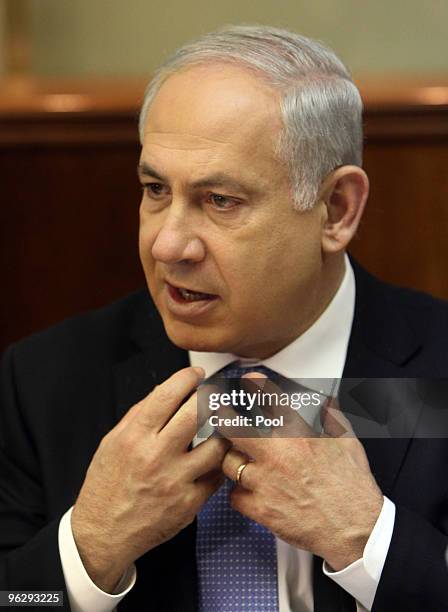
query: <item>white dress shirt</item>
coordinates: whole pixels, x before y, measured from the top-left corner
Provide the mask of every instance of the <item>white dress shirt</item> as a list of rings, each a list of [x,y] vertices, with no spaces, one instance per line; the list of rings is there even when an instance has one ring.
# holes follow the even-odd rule
[[[354,313],[355,295],[355,282],[353,270],[346,255],[345,260],[345,274],[339,289],[326,309],[316,322],[303,334],[276,354],[264,360],[249,359],[226,353],[207,353],[189,351],[190,365],[204,367],[206,379],[230,363],[239,360],[242,366],[262,364],[287,378],[297,379],[303,385],[313,388],[313,379],[332,379],[337,383],[342,376]],[[363,552],[363,557],[342,570],[334,573],[324,562],[323,572],[337,583],[355,598],[358,612],[370,611],[390,544],[395,520],[395,505],[384,496],[383,507]],[[114,594],[105,593],[91,581],[80,559],[72,533],[70,520],[72,508],[60,520],[59,533],[59,548],[62,566],[72,612],[111,612],[136,582],[135,564],[129,568],[118,584]],[[279,612],[313,612],[312,574],[312,553],[293,547],[276,537],[277,549]]]

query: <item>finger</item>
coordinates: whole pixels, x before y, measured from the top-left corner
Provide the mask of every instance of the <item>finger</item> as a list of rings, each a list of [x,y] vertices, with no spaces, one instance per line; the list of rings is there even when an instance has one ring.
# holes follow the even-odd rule
[[[199,428],[198,421],[197,398],[197,392],[194,392],[181,406],[175,414],[159,433],[160,439],[166,446],[167,452],[172,453],[175,451],[187,451],[190,444],[197,433]]]
[[[222,391],[218,385],[211,383],[205,383],[207,384],[202,384],[198,390],[198,429],[203,427],[208,419],[215,414],[215,410],[219,408],[220,405],[216,398],[219,398]],[[210,431],[215,430],[211,425],[209,429],[207,426],[204,436],[208,438]]]
[[[161,433],[167,440],[177,448],[187,448],[195,435],[201,431],[205,422],[210,414],[205,404],[210,391],[216,387],[208,383],[207,385],[202,385],[198,391],[192,393],[189,397],[173,416],[163,429]],[[211,432],[205,432],[201,439],[208,438]]]
[[[225,478],[222,472],[213,472],[203,476],[196,480],[193,484],[195,490],[196,500],[196,504],[199,511],[202,507],[214,493],[216,493],[223,484]]]
[[[199,412],[204,415],[209,424],[209,427],[217,432],[222,436],[226,438],[233,437],[260,437],[261,433],[256,427],[253,427],[253,420],[251,412],[246,406],[241,405],[239,412],[230,403],[231,399],[227,396],[225,401],[223,393],[221,388],[216,385],[204,385],[201,389]]]
[[[249,411],[242,413],[238,412],[231,406],[222,405],[213,416],[210,422],[218,433],[222,436],[228,439],[239,439],[245,437],[250,437],[259,438],[265,435],[260,429],[254,426],[254,420],[253,416]]]
[[[324,435],[335,438],[347,437],[352,438],[350,437],[357,438],[350,423],[340,409],[337,402],[334,398],[330,398],[326,405],[323,408],[321,418],[324,431]]]
[[[267,378],[266,374],[254,371],[243,375],[241,378],[242,384],[246,393],[257,398],[252,409],[253,415],[271,419],[280,414],[278,403],[278,397],[281,392],[278,386]],[[269,426],[269,434],[271,436],[273,427]],[[265,425],[267,431],[268,427]]]
[[[338,410],[329,408],[325,412],[323,429],[325,434],[333,438],[350,437],[356,437],[351,425],[344,415]]]
[[[177,411],[188,395],[192,393],[198,385],[201,379],[205,374],[202,368],[198,368],[189,367],[176,372],[160,385],[154,388],[152,392],[143,400],[143,405],[136,418],[136,421],[143,426],[160,431]]]
[[[232,406],[220,404],[219,398],[214,398],[219,407],[213,414],[213,420],[209,421],[221,435],[232,441],[233,445],[238,447],[255,459],[260,459],[269,452],[270,446],[268,442],[273,436],[271,429],[255,427],[256,421],[254,413],[246,401],[244,413],[237,412]],[[292,416],[296,423],[294,434],[289,435],[315,437],[316,435],[303,419],[291,410]],[[255,380],[247,380],[253,378],[266,389],[267,380],[266,376],[260,373],[254,372],[243,375],[242,380],[246,381],[246,386],[251,385],[251,390],[259,395]],[[271,382],[270,390],[278,394],[278,387]]]
[[[235,487],[230,494],[230,504],[233,509],[253,520],[257,521],[257,516],[256,509],[258,505],[256,502],[256,493],[244,487]]]
[[[192,393],[172,417],[160,433],[162,438],[170,448],[170,452],[175,449],[180,450],[186,450],[193,439],[199,432],[204,431],[203,426],[210,414],[205,404],[208,397],[207,389],[212,390],[216,387],[212,385],[203,385],[199,391]],[[209,438],[209,432],[205,432],[201,439]]]
[[[232,448],[227,453],[222,464],[222,470],[227,477],[236,482],[239,468],[243,465],[247,466],[242,470],[239,481],[237,484],[247,489],[252,490],[255,485],[254,476],[255,466],[248,456]]]
[[[214,470],[222,471],[222,464],[225,456],[231,444],[225,439],[216,437],[211,437],[187,453],[186,458],[186,466],[188,470],[190,478],[194,480],[199,478],[205,474]]]
[[[242,378],[263,389],[262,398],[262,406],[261,411],[266,418],[272,420],[271,435],[274,437],[316,437],[316,433],[301,416],[291,405],[290,399],[286,404],[283,395],[288,399],[289,394],[285,392],[276,384],[262,374],[257,372],[253,372],[244,375]]]
[[[154,391],[154,388],[148,395],[148,396],[136,404],[133,405],[125,414],[122,418],[117,424],[111,431],[111,433],[118,433],[128,425],[136,416],[143,408],[146,399],[148,399]]]
[[[236,406],[221,403],[221,399],[218,392],[215,399],[215,404],[220,406],[214,412],[210,419],[211,424],[220,435],[230,440],[237,440],[241,443],[243,438],[254,438],[258,439],[271,436],[271,431],[265,428],[256,426],[256,415],[259,414],[256,410],[253,412],[252,407],[245,403],[239,403],[239,399]],[[263,375],[259,374],[264,380],[267,378]]]
[[[269,437],[262,437],[258,438],[250,437],[242,438],[244,437],[228,437],[227,439],[240,451],[255,461],[262,461],[272,453],[274,440]]]

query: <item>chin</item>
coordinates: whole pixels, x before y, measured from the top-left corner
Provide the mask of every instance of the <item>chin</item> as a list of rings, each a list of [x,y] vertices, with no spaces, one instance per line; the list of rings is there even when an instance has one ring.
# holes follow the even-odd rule
[[[187,350],[202,352],[233,352],[230,347],[232,343],[216,330],[212,330],[183,324],[165,324],[165,330],[171,342],[180,348]]]

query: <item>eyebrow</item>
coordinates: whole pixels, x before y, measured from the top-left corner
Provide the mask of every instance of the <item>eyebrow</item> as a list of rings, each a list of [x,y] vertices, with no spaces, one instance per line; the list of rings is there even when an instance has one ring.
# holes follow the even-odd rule
[[[243,192],[248,195],[252,194],[254,190],[225,173],[221,172],[216,172],[202,179],[196,181],[191,184],[192,189],[219,187],[229,188],[241,192]],[[140,162],[137,169],[139,177],[151,177],[164,183],[170,182],[146,162]]]
[[[156,179],[161,181],[162,182],[167,182],[167,180],[153,169],[150,165],[145,162],[140,162],[137,167],[137,172],[139,177],[141,177],[148,176]]]

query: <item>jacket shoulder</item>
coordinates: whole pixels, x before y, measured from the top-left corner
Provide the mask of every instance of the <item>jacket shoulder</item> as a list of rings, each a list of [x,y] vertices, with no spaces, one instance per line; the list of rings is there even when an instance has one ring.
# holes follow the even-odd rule
[[[448,341],[448,302],[421,291],[394,285],[383,281],[373,276],[352,259],[351,261],[355,272],[357,299],[361,309],[384,319],[391,316],[392,321],[396,319],[397,315],[403,318],[407,323],[410,329],[414,330],[419,337],[428,340],[438,340],[444,338]]]
[[[384,290],[392,306],[399,311],[413,329],[418,331],[420,336],[429,340],[440,340],[444,338],[448,342],[448,302],[423,292],[407,288],[399,287],[384,283],[380,283],[384,286]]]
[[[80,314],[62,321],[45,330],[33,334],[17,342],[7,349],[6,354],[13,352],[16,358],[24,367],[28,364],[35,369],[38,362],[51,363],[53,368],[59,363],[72,363],[74,367],[79,362],[90,363],[96,360],[114,361],[125,359],[135,347],[132,338],[132,330],[137,319],[147,318],[147,324],[150,325],[154,307],[147,289],[142,289],[126,296],[106,306]]]

